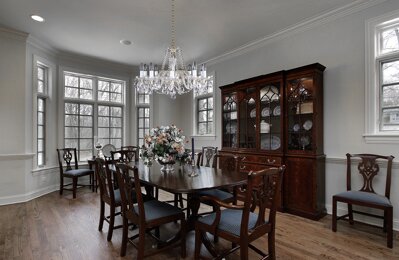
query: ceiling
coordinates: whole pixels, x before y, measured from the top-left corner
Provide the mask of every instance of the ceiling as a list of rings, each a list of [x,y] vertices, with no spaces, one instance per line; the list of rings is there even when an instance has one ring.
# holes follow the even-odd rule
[[[136,65],[142,62],[150,62],[161,63],[165,50],[170,45],[171,27],[171,1],[167,0],[0,0],[0,24],[28,33],[35,38],[48,44],[58,51],[75,53],[131,65]],[[196,60],[204,61],[215,57],[244,45],[331,11],[355,4],[367,3],[367,0],[187,0],[176,0],[176,37],[177,45],[181,47],[186,61]],[[37,14],[42,16],[47,20],[43,23],[39,23],[30,19],[30,14]],[[132,41],[132,45],[126,46],[119,43],[123,38]]]

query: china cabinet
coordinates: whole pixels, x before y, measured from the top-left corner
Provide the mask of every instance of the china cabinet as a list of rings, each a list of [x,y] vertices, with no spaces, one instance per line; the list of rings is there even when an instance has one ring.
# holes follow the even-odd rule
[[[220,152],[238,155],[242,158],[241,171],[245,173],[254,170],[258,170],[268,166],[275,166],[286,165],[282,190],[279,199],[280,210],[313,219],[318,219],[325,215],[324,196],[325,155],[323,153],[323,72],[325,67],[317,63],[298,68],[278,72],[236,82],[232,84],[220,87],[222,94],[222,148]]]

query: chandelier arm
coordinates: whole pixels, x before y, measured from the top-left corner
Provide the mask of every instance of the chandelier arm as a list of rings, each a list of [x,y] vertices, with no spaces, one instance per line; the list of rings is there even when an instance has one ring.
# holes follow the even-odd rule
[[[171,2],[171,47],[174,48],[176,47],[175,38],[175,0],[171,0],[172,4]]]

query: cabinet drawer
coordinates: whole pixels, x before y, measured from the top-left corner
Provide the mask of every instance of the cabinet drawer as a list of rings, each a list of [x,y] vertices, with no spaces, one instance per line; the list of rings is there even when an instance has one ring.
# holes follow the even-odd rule
[[[240,171],[243,172],[247,173],[251,171],[256,171],[261,170],[266,168],[265,165],[256,164],[246,163],[242,163],[240,166]]]
[[[245,155],[244,155],[242,157],[242,163],[257,163],[264,164],[272,166],[280,166],[282,161],[280,157],[266,156]]]

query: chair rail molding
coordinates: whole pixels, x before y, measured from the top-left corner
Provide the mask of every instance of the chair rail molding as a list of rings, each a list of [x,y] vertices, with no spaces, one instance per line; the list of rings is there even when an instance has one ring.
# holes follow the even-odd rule
[[[33,153],[26,153],[24,154],[0,154],[0,161],[17,160],[26,160],[31,159],[33,158],[35,154]]]

